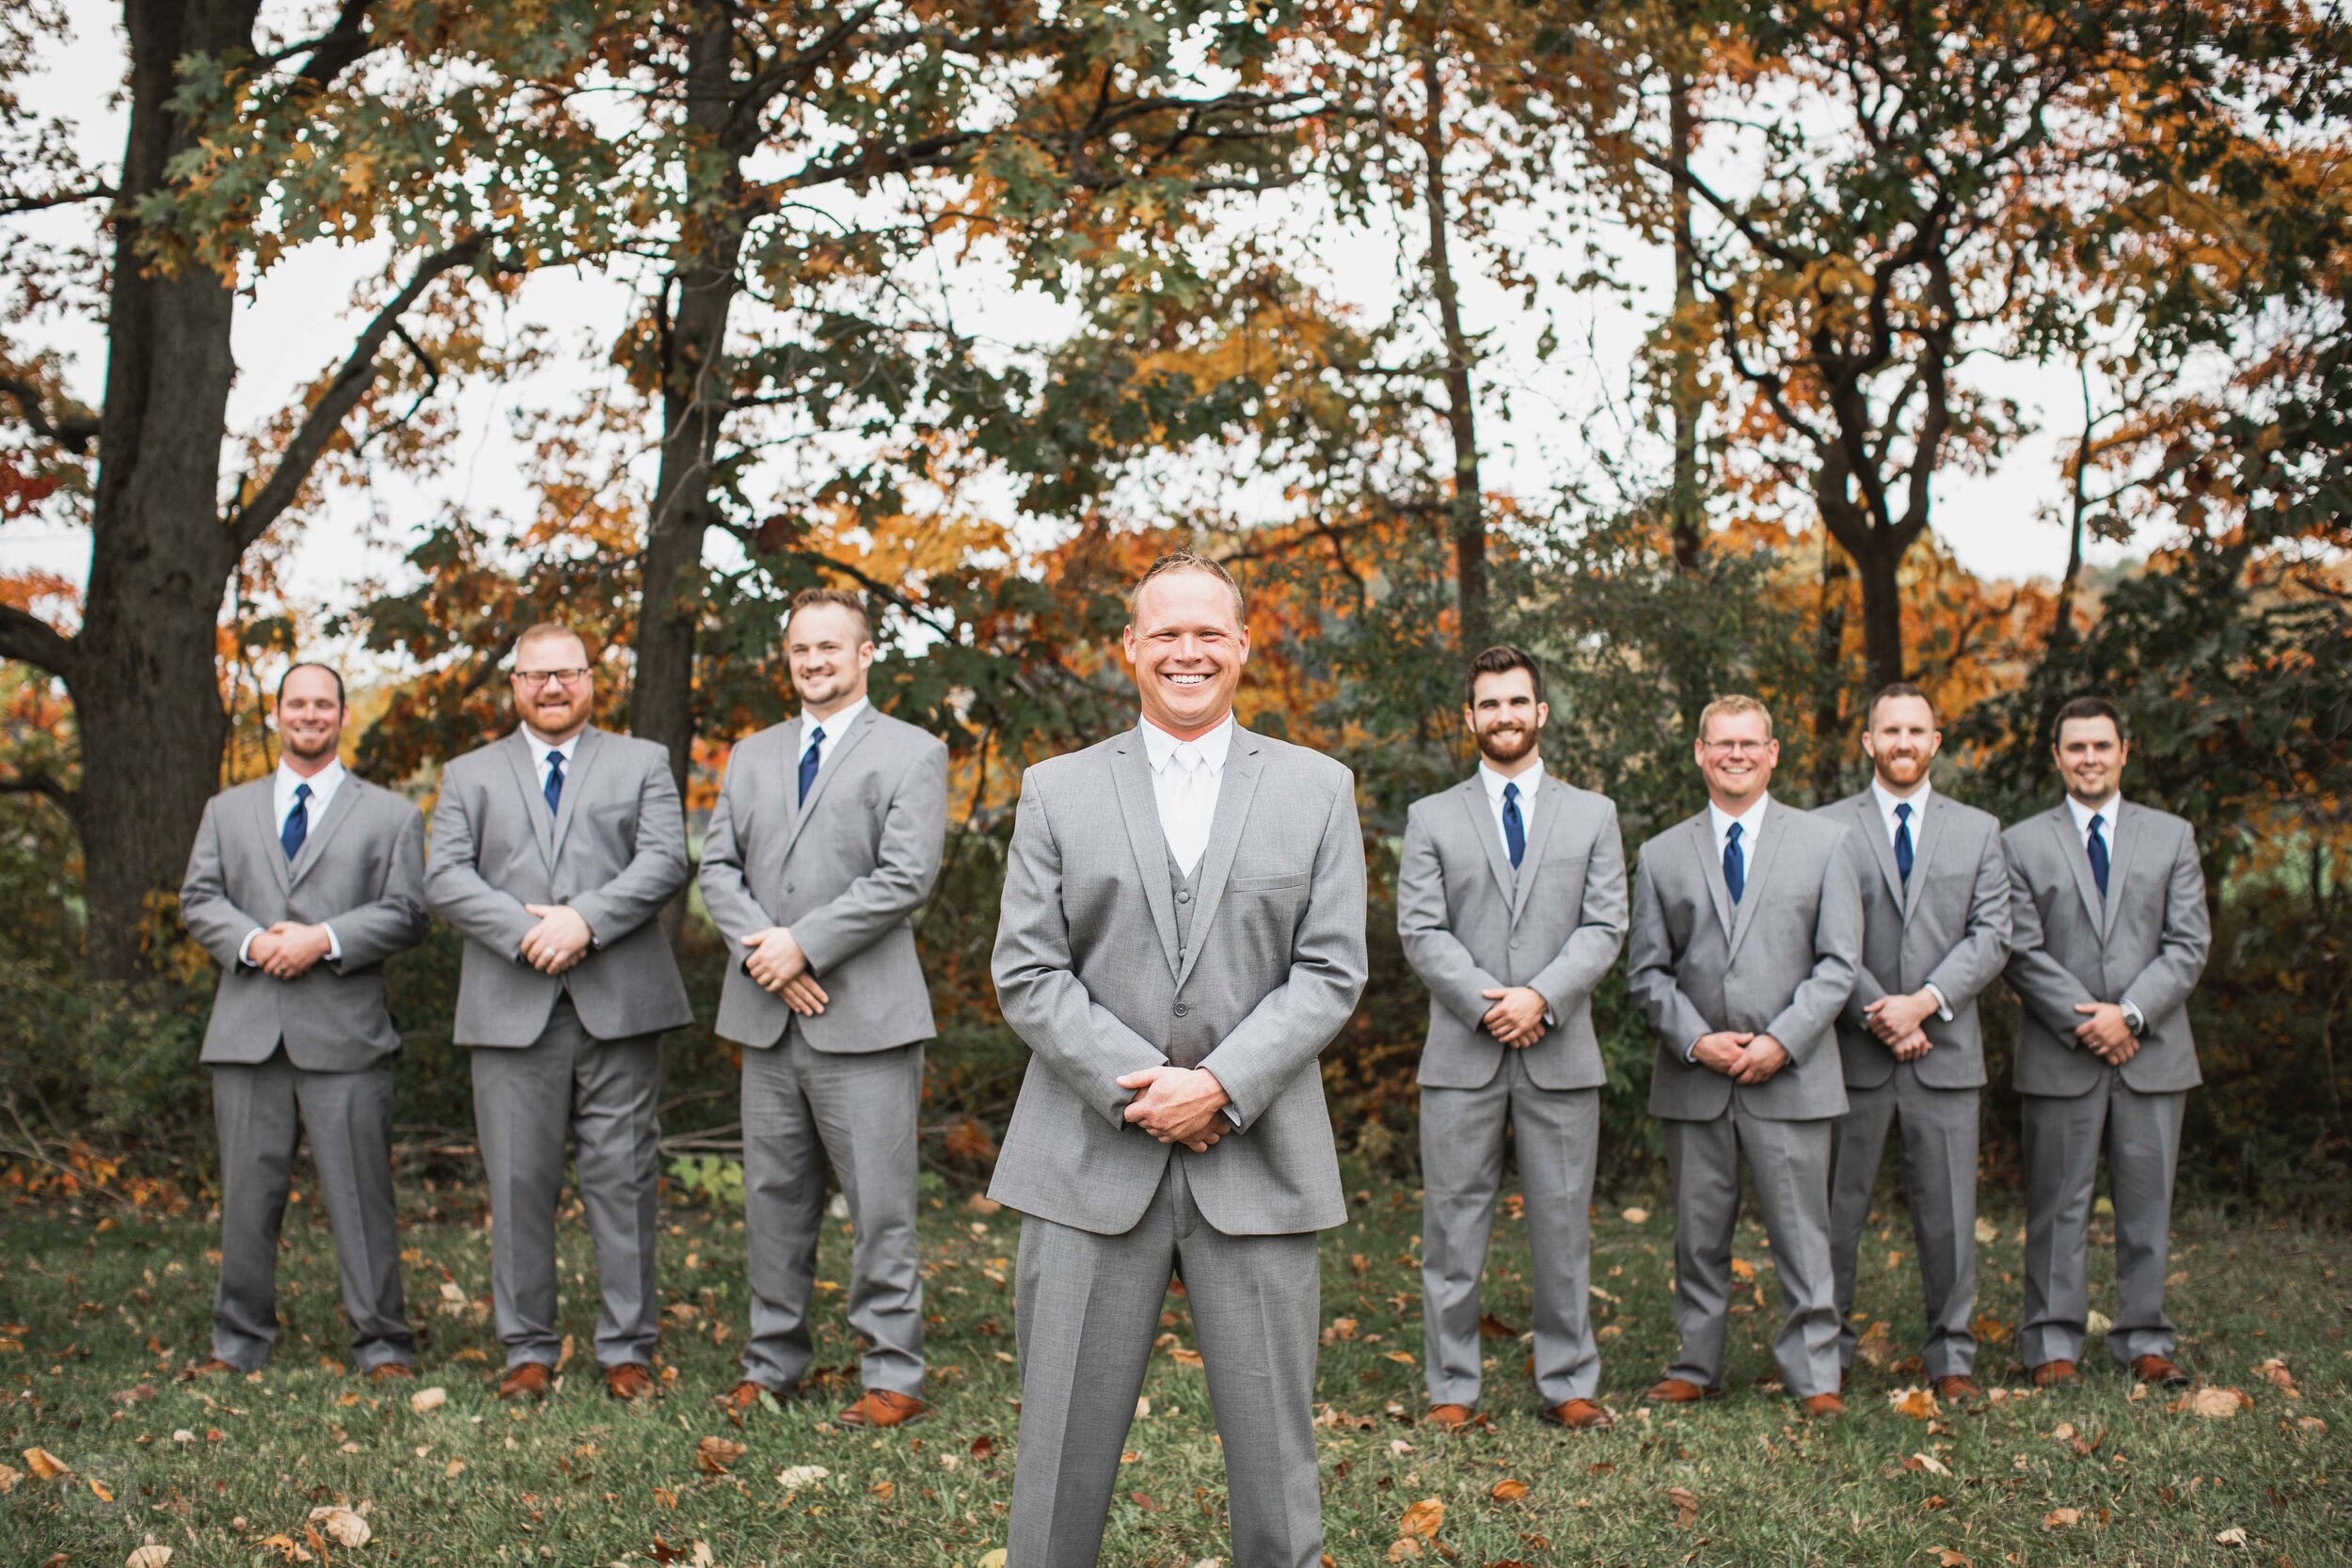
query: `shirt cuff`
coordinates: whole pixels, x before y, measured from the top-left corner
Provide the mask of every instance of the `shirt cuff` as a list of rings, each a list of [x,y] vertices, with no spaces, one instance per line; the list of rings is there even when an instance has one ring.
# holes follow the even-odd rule
[[[1695,1064],[1695,1048],[1699,1038],[1705,1037],[1694,1037],[1691,1041],[1687,1042],[1681,1053],[1682,1060],[1687,1064]]]
[[[2123,998],[2119,1005],[2128,1028],[2135,1038],[2143,1036],[2146,1025],[2144,1015],[2137,1006],[2128,998]]]
[[[249,956],[250,947],[254,940],[264,932],[257,927],[245,938],[239,948],[237,957],[239,965],[246,967],[255,967]]]
[[[326,957],[330,962],[340,963],[342,956],[339,938],[331,926],[323,923],[321,927],[327,935],[329,945]]]
[[[1952,1022],[1954,1015],[1945,993],[1931,981],[1924,984],[1922,989],[1931,996],[1936,1005],[1937,1016],[1945,1022]]]

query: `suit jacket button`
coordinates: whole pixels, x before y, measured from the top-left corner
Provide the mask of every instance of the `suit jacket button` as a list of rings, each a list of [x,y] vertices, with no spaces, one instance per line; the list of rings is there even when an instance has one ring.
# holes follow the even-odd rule
[[[1187,1005],[1180,1003],[1174,1006],[1174,1015],[1181,1018],[1188,1015],[1189,1009]]]
[[[1176,901],[1181,904],[1189,902],[1190,896],[1189,890],[1180,890],[1175,895]]]
[[[1509,942],[1509,946],[1512,950],[1516,950],[1519,948],[1522,942],[1518,939],[1514,939]]]

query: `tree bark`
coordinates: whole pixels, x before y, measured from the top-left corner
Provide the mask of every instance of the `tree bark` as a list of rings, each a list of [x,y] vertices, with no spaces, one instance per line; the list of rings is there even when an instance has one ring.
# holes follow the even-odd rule
[[[691,204],[708,216],[707,227],[691,230],[680,239],[661,301],[662,423],[660,456],[642,561],[642,593],[631,718],[632,733],[663,744],[683,791],[694,736],[693,678],[703,585],[703,547],[713,515],[710,496],[716,445],[734,395],[724,348],[729,313],[739,290],[739,264],[743,235],[741,149],[723,136],[735,108],[731,26],[726,5],[707,2],[697,7],[686,84],[689,124],[711,137],[712,159],[692,165],[710,184]]]
[[[1446,149],[1443,120],[1444,87],[1435,43],[1422,53],[1422,78],[1426,99],[1422,141],[1432,292],[1438,307],[1446,356],[1442,377],[1447,396],[1447,423],[1454,453],[1450,515],[1462,645],[1467,654],[1486,647],[1491,624],[1487,578],[1487,548],[1472,377],[1474,352],[1461,324],[1457,290],[1451,261],[1443,163]]]
[[[1825,803],[1836,797],[1844,738],[1845,709],[1842,699],[1846,685],[1841,663],[1846,614],[1846,584],[1851,573],[1848,560],[1825,531],[1822,541],[1822,569],[1817,625],[1815,705],[1811,719],[1813,748],[1812,785],[1816,804]]]
[[[1697,427],[1701,412],[1697,383],[1697,356],[1687,335],[1679,337],[1673,359],[1668,408],[1672,427],[1673,463],[1668,512],[1672,552],[1677,570],[1689,575],[1698,569],[1705,528],[1698,481]],[[1685,333],[1696,308],[1695,252],[1688,164],[1695,135],[1689,77],[1676,71],[1669,76],[1669,159],[1673,181],[1673,253],[1675,271],[1674,317],[1678,333]]]

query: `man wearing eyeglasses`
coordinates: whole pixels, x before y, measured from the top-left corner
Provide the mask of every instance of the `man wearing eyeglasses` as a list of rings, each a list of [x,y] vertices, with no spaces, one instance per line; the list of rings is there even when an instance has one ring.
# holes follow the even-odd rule
[[[1680,1404],[1721,1396],[1741,1163],[1748,1164],[1780,1284],[1784,1320],[1773,1347],[1786,1390],[1815,1418],[1843,1414],[1828,1220],[1833,1118],[1849,1109],[1834,1026],[1856,981],[1864,926],[1850,832],[1837,822],[1781,804],[1768,791],[1779,752],[1769,713],[1753,697],[1722,696],[1704,709],[1693,757],[1708,784],[1708,807],[1651,839],[1640,851],[1629,942],[1629,989],[1659,1037],[1648,1108],[1661,1120],[1676,1204],[1676,1363],[1645,1397],[1653,1403]]]
[[[490,1195],[495,1321],[507,1354],[500,1399],[545,1398],[560,1356],[554,1220],[564,1180],[567,1139],[576,1139],[579,1189],[596,1247],[602,1303],[594,1341],[609,1394],[628,1401],[651,1396],[659,1304],[655,1272],[657,1101],[660,1031],[691,1022],[691,1008],[658,913],[690,876],[680,798],[662,746],[593,727],[594,677],[583,641],[566,626],[540,624],[518,638],[510,685],[520,728],[444,766],[433,824],[427,900],[466,937],[453,1039],[470,1049],[478,1132]]]

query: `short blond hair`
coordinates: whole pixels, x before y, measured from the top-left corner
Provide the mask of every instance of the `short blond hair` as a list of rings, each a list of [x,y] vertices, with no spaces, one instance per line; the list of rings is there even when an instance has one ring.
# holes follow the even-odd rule
[[[1129,594],[1130,618],[1132,623],[1142,591],[1155,578],[1180,571],[1195,571],[1209,575],[1224,584],[1232,597],[1236,625],[1247,624],[1246,605],[1243,592],[1230,572],[1213,558],[1188,550],[1178,549],[1164,554],[1154,561],[1136,582]]]
[[[1709,727],[1714,719],[1751,713],[1762,718],[1768,740],[1774,736],[1772,714],[1761,702],[1751,696],[1734,693],[1716,697],[1704,707],[1699,718],[1699,737],[1702,741],[1707,737]]]
[[[519,634],[514,645],[516,656],[519,657],[523,649],[533,642],[559,638],[565,638],[578,641],[585,652],[589,651],[588,640],[584,635],[569,625],[561,622],[547,621],[533,624]]]
[[[844,609],[858,618],[865,640],[870,641],[873,636],[873,623],[871,613],[865,599],[855,593],[838,589],[813,587],[800,590],[791,600],[784,625],[787,637],[792,621],[805,610],[828,606]]]

